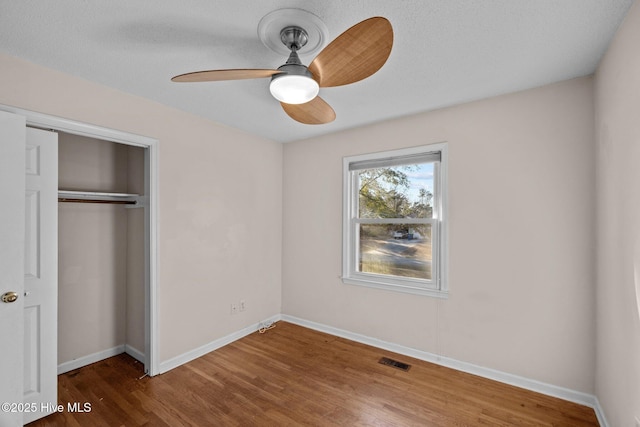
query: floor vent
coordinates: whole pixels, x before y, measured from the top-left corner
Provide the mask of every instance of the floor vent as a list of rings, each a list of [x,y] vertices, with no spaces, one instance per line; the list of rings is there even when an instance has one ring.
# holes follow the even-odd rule
[[[381,359],[380,357],[379,363],[385,365],[393,367],[404,371],[408,371],[410,369],[411,365],[391,359],[386,357],[382,357]]]

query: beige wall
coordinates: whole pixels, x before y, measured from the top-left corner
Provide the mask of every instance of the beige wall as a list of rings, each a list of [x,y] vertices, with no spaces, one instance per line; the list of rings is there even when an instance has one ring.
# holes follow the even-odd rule
[[[594,392],[594,248],[595,238],[593,210],[595,195],[592,79],[582,78],[544,87],[285,145],[284,154],[283,313],[458,360],[589,393]],[[342,284],[341,279],[341,258],[342,156],[441,142],[449,143],[450,249],[450,298],[443,300]]]
[[[635,2],[598,69],[595,79],[598,189],[598,213],[597,338],[596,392],[611,426],[634,426],[634,416],[640,418],[640,53],[638,49],[640,38],[640,4]]]
[[[282,160],[282,145],[246,134],[148,100],[133,96],[5,55],[0,55],[0,67],[3,77],[0,81],[0,103],[155,138],[160,141],[159,206],[159,360],[165,361],[281,312]],[[231,316],[229,306],[242,298],[246,300],[247,311]]]
[[[59,281],[58,364],[126,344],[143,353],[144,346],[144,218],[142,209],[126,209],[122,206],[101,204],[60,203],[58,207]],[[113,192],[132,192],[130,188],[144,186],[144,153],[142,149],[59,132],[59,189]]]

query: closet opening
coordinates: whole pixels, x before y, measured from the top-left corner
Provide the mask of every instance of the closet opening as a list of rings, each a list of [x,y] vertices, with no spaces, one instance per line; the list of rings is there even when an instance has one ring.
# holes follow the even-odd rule
[[[121,353],[127,353],[146,367],[145,289],[148,278],[148,249],[146,244],[148,216],[148,147],[134,146],[87,136],[58,131],[58,375]]]

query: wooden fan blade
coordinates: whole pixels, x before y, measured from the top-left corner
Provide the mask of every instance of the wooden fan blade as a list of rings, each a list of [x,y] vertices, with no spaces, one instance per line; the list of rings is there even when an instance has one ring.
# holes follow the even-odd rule
[[[378,71],[384,64],[389,56],[393,45],[393,30],[389,21],[382,17],[373,17],[357,24],[345,31],[320,52],[308,67],[321,87],[331,87],[344,85],[356,82],[366,78]]]
[[[312,100],[303,104],[289,104],[281,103],[283,110],[293,119],[304,124],[324,124],[329,123],[335,120],[336,115],[332,107],[321,98],[318,96]]]
[[[277,70],[265,69],[224,69],[222,70],[213,70],[193,72],[179,75],[172,78],[171,81],[176,82],[202,82],[219,81],[232,80],[249,79],[270,77],[281,72]]]

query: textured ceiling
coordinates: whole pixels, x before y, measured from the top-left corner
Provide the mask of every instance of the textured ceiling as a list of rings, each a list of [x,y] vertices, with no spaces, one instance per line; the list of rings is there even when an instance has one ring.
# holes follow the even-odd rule
[[[137,95],[276,141],[288,142],[397,117],[525,89],[593,73],[633,0],[341,0],[305,1],[283,0],[248,1],[244,0],[106,0],[0,0],[0,51],[20,58]],[[373,16],[385,16],[394,27],[394,46],[386,65],[372,77],[352,85],[321,89],[320,95],[336,110],[337,118],[333,123],[324,125],[302,125],[289,118],[268,91],[269,79],[187,84],[170,82],[171,76],[192,71],[226,68],[276,68],[287,60],[263,45],[257,34],[258,22],[269,13],[280,8],[299,8],[313,13],[327,26],[331,40],[356,23]],[[308,64],[314,58],[300,54],[303,63]]]

